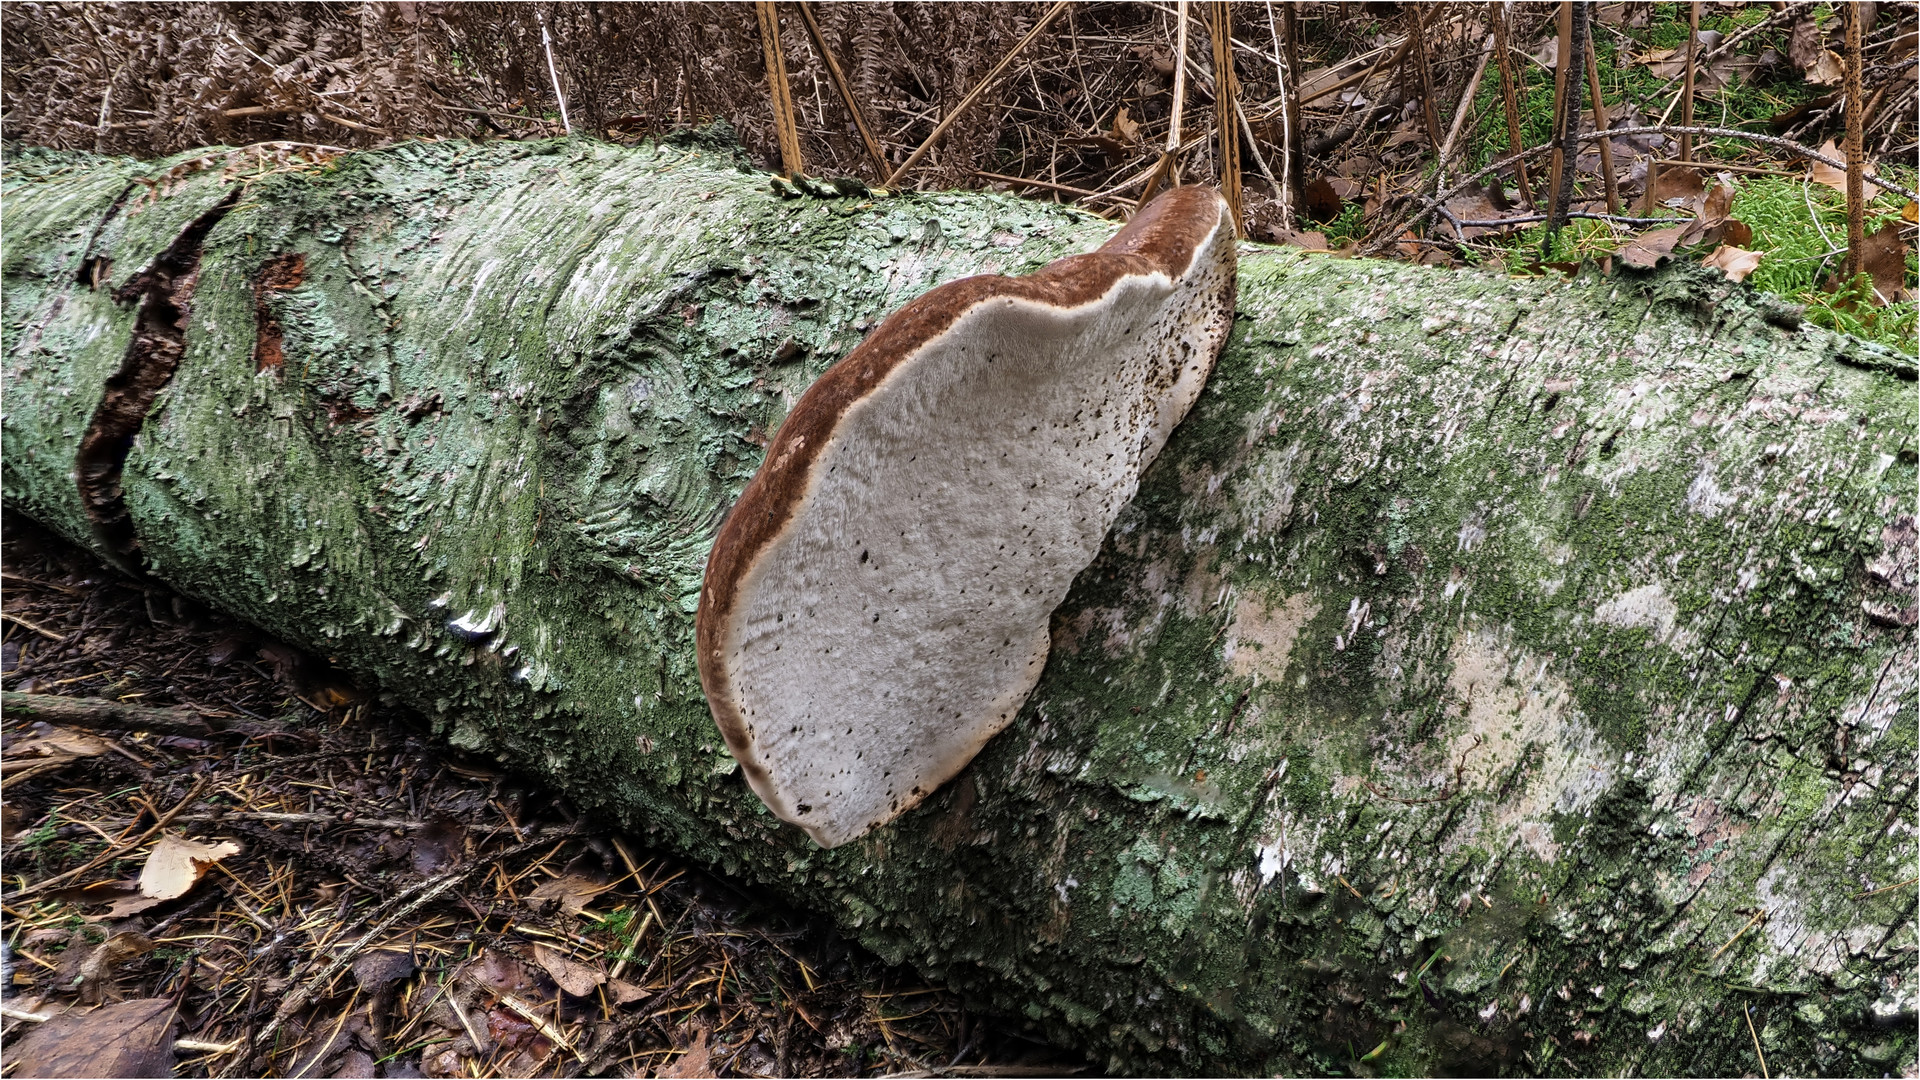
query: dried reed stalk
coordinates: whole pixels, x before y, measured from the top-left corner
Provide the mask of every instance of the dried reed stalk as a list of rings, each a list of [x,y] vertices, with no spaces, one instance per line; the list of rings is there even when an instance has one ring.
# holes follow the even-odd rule
[[[1035,25],[953,109],[909,157],[886,178],[886,186],[892,188],[930,150],[956,121],[967,111],[1058,15],[1067,9],[1069,0],[1058,0]]]
[[[1694,0],[1689,6],[1689,35],[1686,47],[1686,60],[1681,101],[1681,127],[1693,126],[1693,112],[1699,33],[1699,20],[1702,6],[1699,0]],[[1692,162],[1692,136],[1682,136],[1680,158],[1683,161]]]
[[[1207,7],[1208,32],[1212,42],[1215,91],[1215,124],[1218,141],[1218,159],[1221,193],[1227,200],[1237,236],[1246,236],[1243,209],[1240,148],[1238,124],[1238,80],[1235,72],[1231,38],[1231,12],[1228,0],[1213,0]]]
[[[1516,155],[1524,151],[1514,74],[1510,60],[1508,40],[1512,3],[1502,1],[1493,17],[1496,37],[1495,52],[1501,77],[1502,95],[1509,137],[1509,152]],[[1525,161],[1516,163],[1515,174],[1522,200],[1530,206],[1535,202],[1529,183]]]
[[[1165,147],[1148,181],[1138,205],[1143,208],[1158,192],[1162,184],[1171,180],[1170,186],[1177,186],[1179,174],[1177,158],[1181,143],[1180,139],[1185,96],[1188,31],[1188,0],[1178,0],[1176,17],[1176,37],[1173,62],[1174,79],[1172,107],[1169,132]]]
[[[852,119],[875,169],[874,179],[879,182],[886,178],[888,170],[884,152],[869,128],[854,92],[834,54],[828,45],[808,0],[797,0],[796,4],[814,46],[829,74],[830,79]]]
[[[770,103],[779,145],[783,171],[789,177],[804,176],[804,163],[779,33],[779,19],[775,0],[756,0],[755,7],[766,65]]]
[[[1584,52],[1585,66],[1596,131],[1605,132],[1610,124],[1604,103],[1597,65],[1597,51],[1590,39]],[[1610,138],[1601,138],[1598,143],[1601,166],[1608,203],[1609,213],[1617,215],[1621,213],[1621,209]]]
[[[1848,253],[1845,265],[1845,281],[1850,282],[1864,270],[1864,175],[1862,25],[1863,4],[1856,3],[1845,6],[1846,57],[1845,91],[1845,154],[1847,165],[1846,193],[1847,201]]]

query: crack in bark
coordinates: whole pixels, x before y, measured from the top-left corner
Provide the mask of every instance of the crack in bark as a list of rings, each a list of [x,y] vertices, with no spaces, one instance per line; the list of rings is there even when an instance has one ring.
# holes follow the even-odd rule
[[[205,238],[239,199],[238,187],[190,223],[152,264],[113,295],[120,304],[138,303],[135,327],[120,367],[110,376],[75,457],[75,477],[83,505],[98,544],[125,569],[138,570],[138,542],[124,499],[122,476],[127,457],[157,395],[170,382],[184,352],[184,339]]]

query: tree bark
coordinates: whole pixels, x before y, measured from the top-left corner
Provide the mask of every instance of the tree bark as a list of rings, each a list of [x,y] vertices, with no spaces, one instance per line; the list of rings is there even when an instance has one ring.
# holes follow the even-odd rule
[[[1072,209],[988,195],[785,197],[721,152],[557,142],[411,145],[330,159],[262,149],[152,164],[28,151],[5,170],[5,502],[128,566],[328,656],[429,718],[453,743],[539,774],[597,814],[831,917],[864,944],[1135,1070],[1744,1074],[1759,1067],[1833,1073],[1913,1068],[1915,994],[1914,370],[1910,360],[1799,323],[1790,308],[1708,271],[1514,279],[1250,247],[1242,261],[1238,326],[1208,388],[1053,621],[1054,654],[1024,712],[960,777],[896,823],[830,852],[770,816],[741,783],[701,700],[690,640],[703,560],[714,531],[794,397],[887,312],[938,282],[981,271],[1020,272],[1099,243],[1114,226]]]

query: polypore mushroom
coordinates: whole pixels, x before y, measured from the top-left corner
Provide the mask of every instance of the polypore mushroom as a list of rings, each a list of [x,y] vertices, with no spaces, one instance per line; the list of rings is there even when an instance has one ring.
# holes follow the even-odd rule
[[[698,666],[712,714],[748,782],[771,810],[828,848],[858,837],[911,808],[967,764],[983,744],[1010,722],[1040,676],[1050,646],[1048,620],[1204,384],[1231,325],[1235,292],[1235,236],[1225,203],[1212,189],[1185,187],[1166,192],[1096,252],[1064,258],[1024,277],[977,276],[944,284],[901,308],[807,390],[791,411],[719,534],[708,560],[697,619]]]

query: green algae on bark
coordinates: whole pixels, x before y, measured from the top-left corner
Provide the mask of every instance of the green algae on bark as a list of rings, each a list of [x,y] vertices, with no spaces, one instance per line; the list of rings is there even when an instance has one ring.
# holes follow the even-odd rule
[[[1687,267],[1648,277],[1515,279],[1245,248],[1236,330],[1210,384],[1053,620],[1054,655],[1020,717],[958,778],[902,820],[830,852],[770,816],[740,781],[700,698],[690,637],[701,568],[714,531],[796,394],[903,300],[965,273],[1025,271],[1101,242],[1114,226],[1066,208],[978,194],[793,199],[711,152],[560,142],[414,144],[269,171],[201,170],[145,200],[126,194],[167,165],[15,152],[5,174],[6,502],[90,544],[72,464],[108,378],[127,358],[140,305],[114,295],[211,207],[239,195],[201,242],[179,364],[129,448],[121,484],[145,573],[336,659],[467,746],[542,775],[593,811],[833,918],[863,942],[1134,1070],[1747,1073],[1756,1036],[1775,1069],[1853,1073],[1911,1068],[1915,1057],[1914,397],[1911,361],[1808,327],[1752,291]]]

